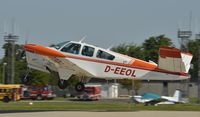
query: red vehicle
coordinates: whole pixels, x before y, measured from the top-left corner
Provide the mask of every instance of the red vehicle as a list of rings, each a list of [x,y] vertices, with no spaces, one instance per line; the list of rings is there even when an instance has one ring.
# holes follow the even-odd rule
[[[49,99],[53,99],[55,96],[56,98],[56,96],[53,91],[52,91],[50,87],[46,86],[23,86],[22,89],[22,99],[31,99],[36,100],[34,99],[38,100]]]
[[[81,100],[99,100],[101,96],[101,87],[97,85],[87,85],[89,86],[86,85],[84,90],[83,94],[82,94],[79,96],[77,97]]]

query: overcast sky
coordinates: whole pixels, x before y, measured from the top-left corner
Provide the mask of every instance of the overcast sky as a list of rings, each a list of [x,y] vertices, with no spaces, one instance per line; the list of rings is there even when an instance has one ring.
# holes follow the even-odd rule
[[[132,43],[141,44],[146,39],[151,36],[155,36],[163,34],[172,39],[174,43],[178,46],[177,33],[178,25],[184,30],[188,30],[189,24],[189,15],[192,11],[193,30],[198,31],[199,23],[196,23],[196,28],[194,28],[194,22],[200,22],[200,0],[0,0],[0,46],[4,45],[3,36],[4,32],[11,32],[11,19],[15,18],[15,33],[20,36],[18,43],[22,44],[25,42],[25,38],[28,37],[28,42],[44,45],[48,45],[53,43],[57,43],[68,40],[80,40],[83,36],[87,35],[85,42],[107,48],[111,45],[118,45],[121,43]],[[0,57],[4,55],[4,50],[0,48]]]

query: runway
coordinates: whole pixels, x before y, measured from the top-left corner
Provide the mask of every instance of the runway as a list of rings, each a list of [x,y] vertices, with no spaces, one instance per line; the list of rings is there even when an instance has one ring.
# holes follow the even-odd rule
[[[146,117],[144,116],[151,117],[198,117],[200,116],[200,112],[196,112],[178,111],[145,111],[127,112],[96,112],[78,111],[50,111],[46,112],[33,112],[15,113],[8,113],[0,114],[1,117],[45,117],[46,116],[51,117],[61,117],[65,116],[72,117]]]

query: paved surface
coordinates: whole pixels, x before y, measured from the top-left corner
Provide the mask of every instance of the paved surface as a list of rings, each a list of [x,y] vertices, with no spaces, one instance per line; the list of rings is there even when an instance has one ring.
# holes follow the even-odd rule
[[[15,113],[10,113],[0,114],[0,117],[200,117],[200,112],[194,112],[176,111],[146,111],[128,112],[95,112],[77,111],[51,111],[47,112],[33,112]]]

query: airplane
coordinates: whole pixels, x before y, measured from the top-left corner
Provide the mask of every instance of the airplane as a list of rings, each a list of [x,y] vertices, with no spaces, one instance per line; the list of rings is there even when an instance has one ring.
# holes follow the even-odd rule
[[[80,82],[76,84],[75,89],[80,92],[84,90],[84,84],[88,82],[91,78],[112,79],[122,79],[147,80],[182,80],[190,78],[188,72],[190,67],[190,63],[193,55],[189,53],[182,52],[178,49],[171,47],[161,46],[159,52],[159,60],[158,64],[153,62],[149,62],[118,53],[112,51],[108,49],[105,49],[79,41],[67,41],[48,47],[35,44],[25,44],[24,47],[26,53],[27,67],[31,69],[35,69],[41,71],[53,74],[59,77],[58,84],[59,88],[63,89],[67,87],[68,83],[67,82],[71,76],[75,75],[80,77]],[[30,78],[24,77],[21,81],[24,83],[30,82]]]
[[[177,91],[176,89],[173,96],[161,96],[157,94],[153,93],[144,93],[144,94],[140,96],[141,95],[137,95],[133,96],[133,98],[132,99],[138,103],[144,103],[145,105],[149,105],[149,104],[153,105],[166,104],[173,104],[180,103],[184,103],[186,102],[182,100],[182,93],[181,91],[177,89]]]

